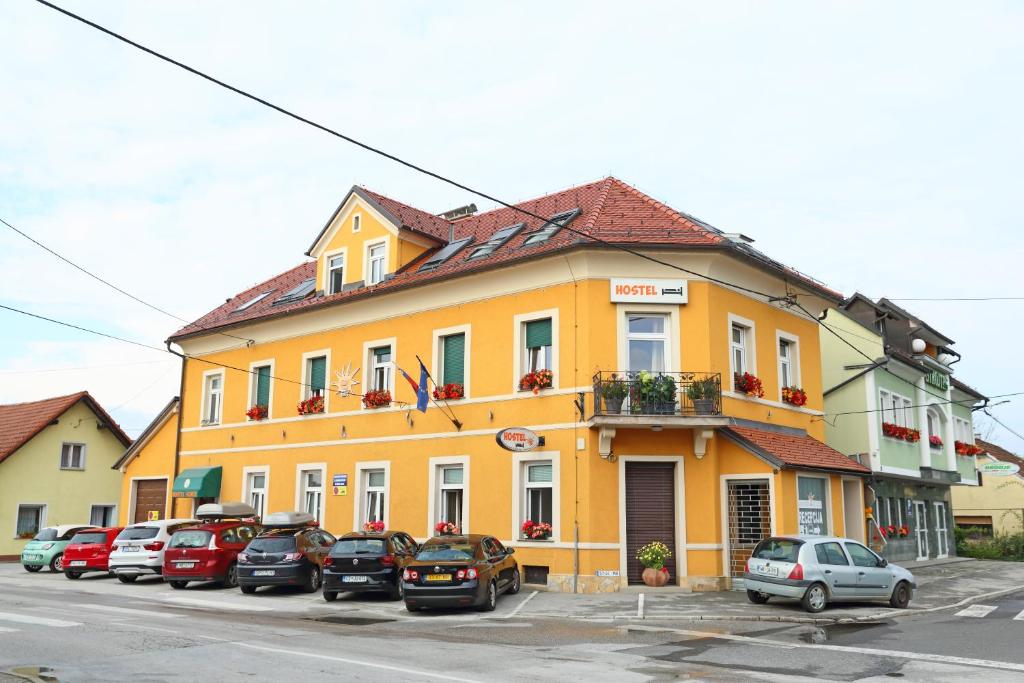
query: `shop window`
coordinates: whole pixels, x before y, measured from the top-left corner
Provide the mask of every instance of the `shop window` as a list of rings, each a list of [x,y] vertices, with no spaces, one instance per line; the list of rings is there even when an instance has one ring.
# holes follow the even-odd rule
[[[84,470],[85,466],[85,444],[79,443],[63,443],[61,451],[60,469],[69,470]]]
[[[827,535],[829,528],[829,524],[827,504],[827,493],[828,479],[824,478],[805,476],[797,476],[798,490],[798,516],[799,534],[804,535]]]

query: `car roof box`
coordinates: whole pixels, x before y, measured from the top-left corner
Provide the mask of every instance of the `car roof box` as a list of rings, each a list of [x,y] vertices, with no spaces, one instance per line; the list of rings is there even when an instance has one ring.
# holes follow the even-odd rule
[[[276,512],[266,515],[263,519],[263,527],[292,527],[315,526],[316,522],[315,518],[311,514],[304,512],[293,511],[291,512]]]
[[[251,518],[256,517],[257,513],[252,506],[241,502],[226,502],[222,503],[209,503],[201,505],[197,508],[195,515],[199,520],[235,519]]]

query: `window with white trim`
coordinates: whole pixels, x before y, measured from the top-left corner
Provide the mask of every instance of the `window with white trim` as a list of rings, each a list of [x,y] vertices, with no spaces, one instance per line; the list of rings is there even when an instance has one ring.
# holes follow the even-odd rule
[[[251,368],[252,379],[251,386],[252,393],[250,397],[250,406],[261,406],[266,409],[267,418],[270,416],[270,396],[272,368],[269,364]]]
[[[461,528],[463,524],[464,476],[464,467],[460,465],[439,465],[436,479],[438,488],[437,518],[435,522],[444,521],[454,524]]]
[[[215,425],[221,423],[222,407],[223,381],[223,373],[215,373],[206,375],[204,382],[203,417],[202,423],[206,425]]]
[[[523,364],[524,372],[535,372],[542,369],[551,369],[553,348],[552,343],[552,319],[548,317],[524,322],[522,334],[523,344]]]
[[[385,273],[386,247],[386,243],[380,243],[367,246],[367,270],[366,285],[374,285],[383,281]]]
[[[345,255],[342,253],[328,257],[328,294],[334,294],[342,291],[344,284],[344,263]]]
[[[928,437],[938,436],[941,440],[942,435],[941,422],[937,411],[932,408],[928,408],[926,413]]]
[[[903,427],[911,427],[915,424],[912,400],[908,398],[883,389],[879,391],[879,399],[882,421],[888,423]]]
[[[544,461],[527,461],[522,464],[523,470],[521,477],[523,489],[523,518],[519,524],[528,520],[538,523],[553,524],[553,460]]]
[[[247,503],[256,511],[257,516],[262,517],[266,515],[267,485],[267,472],[249,472],[246,476]]]
[[[953,417],[955,439],[964,443],[971,444],[974,439],[971,424],[969,421],[959,417]]]
[[[749,347],[751,334],[750,328],[737,322],[732,322],[730,332],[730,349],[732,368],[733,373],[741,375],[749,371],[748,358],[750,351]]]
[[[92,505],[90,513],[90,525],[97,527],[111,527],[114,523],[114,516],[115,506],[111,505]]]
[[[63,443],[61,451],[60,469],[67,470],[85,470],[85,444],[81,443]]]
[[[16,532],[18,538],[30,538],[36,535],[44,523],[46,506],[44,505],[30,505],[18,505],[17,511]]]
[[[365,470],[362,474],[364,478],[363,493],[364,500],[362,508],[363,512],[363,523],[373,521],[385,521],[386,501],[386,477],[384,469]]]
[[[667,359],[669,355],[669,316],[665,314],[645,313],[626,313],[626,342],[628,370],[634,372],[643,370],[656,373],[667,371]]]
[[[352,221],[352,232],[357,233],[361,230],[361,214],[354,214]]]
[[[306,399],[319,396],[324,396],[326,385],[327,361],[326,356],[317,356],[306,359],[306,372],[307,384],[304,388]]]
[[[796,386],[797,383],[795,371],[795,354],[796,344],[792,340],[784,338],[779,338],[778,358],[779,364],[779,377],[780,387],[789,387]]]
[[[392,370],[393,368],[392,349],[390,345],[387,345],[370,349],[369,358],[371,389],[381,391],[385,390],[390,391],[392,388]]]
[[[300,470],[300,498],[303,511],[313,515],[315,519],[322,522],[323,498],[324,493],[323,482],[323,473],[320,468]]]

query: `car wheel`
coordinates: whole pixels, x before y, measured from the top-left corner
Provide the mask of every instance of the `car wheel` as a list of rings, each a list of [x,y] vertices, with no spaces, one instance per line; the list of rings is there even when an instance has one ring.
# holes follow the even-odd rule
[[[186,588],[188,581],[168,581],[169,585],[174,589],[180,590]]]
[[[481,611],[493,611],[496,607],[497,591],[496,586],[494,581],[491,581],[488,585],[486,598],[483,604],[478,609]]]
[[[82,576],[82,572],[66,571],[65,574],[66,578],[73,580],[77,580]]]
[[[38,572],[42,569],[42,565],[23,565],[25,570],[32,573]]]
[[[402,577],[400,576],[396,579],[396,584],[390,589],[389,594],[391,600],[404,600],[404,583]]]
[[[225,576],[221,583],[222,586],[230,588],[237,586],[237,564],[231,563],[228,568]]]
[[[764,593],[758,591],[752,590],[747,590],[746,592],[748,599],[751,603],[758,604],[764,604],[768,602],[770,596]]]
[[[63,572],[63,554],[59,553],[52,558],[49,564],[49,568],[51,572]]]
[[[130,575],[118,574],[117,577],[120,582],[127,584],[133,583],[137,580],[138,576],[136,575]]]
[[[905,609],[909,604],[911,591],[907,582],[901,581],[896,585],[889,602],[890,606],[894,608]]]
[[[507,591],[508,594],[515,594],[519,592],[521,588],[521,575],[517,567],[514,571],[512,584]]]
[[[254,585],[241,585],[240,587],[242,594],[255,594],[257,587]]]
[[[315,565],[310,569],[306,584],[303,587],[305,592],[309,593],[313,593],[319,590],[321,578],[320,577],[320,569]]]
[[[814,583],[806,591],[801,601],[803,607],[807,612],[816,613],[823,611],[827,603],[827,592],[825,586],[820,583]]]
[[[334,602],[337,598],[337,592],[331,591],[326,591],[326,589],[323,593],[323,597],[325,601],[330,602]]]

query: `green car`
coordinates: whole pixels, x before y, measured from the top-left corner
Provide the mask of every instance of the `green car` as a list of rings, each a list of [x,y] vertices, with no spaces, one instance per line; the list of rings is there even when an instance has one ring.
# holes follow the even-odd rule
[[[76,525],[62,525],[40,529],[36,535],[25,546],[21,555],[21,562],[27,572],[38,572],[47,564],[52,572],[63,572],[62,562],[64,550],[74,535],[80,530],[92,528],[93,525],[78,524]]]

